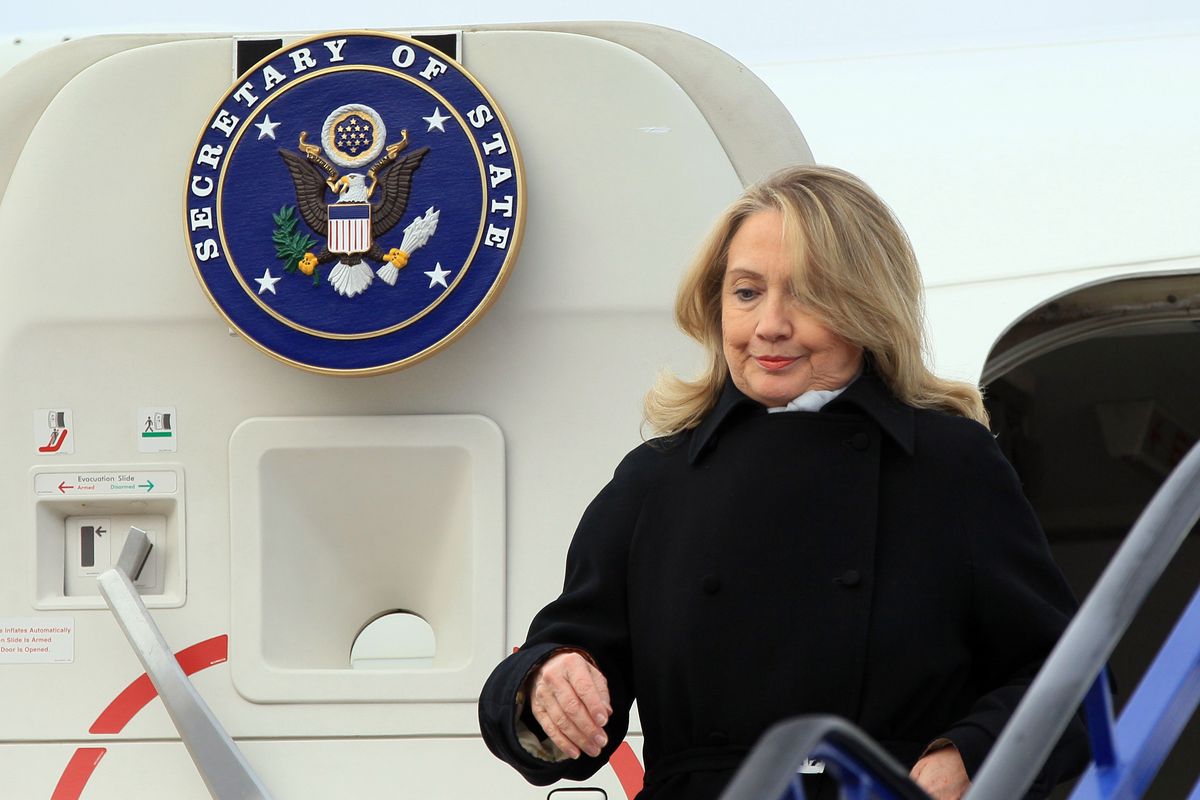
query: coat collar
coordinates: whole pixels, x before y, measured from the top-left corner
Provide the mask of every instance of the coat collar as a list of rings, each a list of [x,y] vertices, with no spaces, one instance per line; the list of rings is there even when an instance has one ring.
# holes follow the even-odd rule
[[[902,403],[893,396],[875,370],[870,358],[864,360],[863,373],[848,386],[844,392],[829,402],[819,413],[829,413],[856,409],[874,420],[908,456],[914,452],[915,425],[913,408]],[[764,406],[744,395],[728,377],[715,406],[694,431],[689,447],[689,463],[694,463],[710,448],[726,423],[742,415],[765,411]]]

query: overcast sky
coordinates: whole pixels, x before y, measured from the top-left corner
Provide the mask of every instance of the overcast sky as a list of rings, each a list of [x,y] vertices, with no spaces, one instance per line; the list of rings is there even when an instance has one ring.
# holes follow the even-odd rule
[[[7,3],[0,19],[0,33],[8,36],[143,31],[232,31],[251,32],[437,26],[477,23],[594,19],[642,21],[673,27],[705,39],[748,63],[912,50],[1082,38],[1200,32],[1200,4],[1194,0],[1013,0],[1003,3],[972,0],[848,0],[844,2],[805,0],[740,0],[731,4],[696,0],[492,0],[436,0],[424,3],[378,0],[291,0],[287,3],[239,0],[194,0],[183,4],[154,0],[37,0]]]

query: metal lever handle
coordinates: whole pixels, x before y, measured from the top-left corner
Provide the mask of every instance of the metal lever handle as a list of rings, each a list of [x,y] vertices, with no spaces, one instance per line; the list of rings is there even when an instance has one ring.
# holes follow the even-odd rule
[[[97,579],[100,591],[149,677],[209,791],[214,800],[269,800],[269,794],[240,751],[186,676],[132,583],[140,573],[152,546],[144,531],[131,527],[115,567],[101,573]]]

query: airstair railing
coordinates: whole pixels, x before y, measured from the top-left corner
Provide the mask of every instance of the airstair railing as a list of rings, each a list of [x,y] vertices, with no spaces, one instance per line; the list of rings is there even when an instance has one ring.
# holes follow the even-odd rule
[[[1024,796],[1082,702],[1085,707],[1094,760],[1071,794],[1071,800],[1131,800],[1142,796],[1200,701],[1200,588],[1194,596],[1115,724],[1106,662],[1142,604],[1200,517],[1200,448],[1198,444],[1185,456],[1145,508],[1025,694],[965,796],[970,800],[1010,800]],[[808,759],[823,759],[848,800],[927,798],[890,756],[851,723],[834,717],[799,717],[777,724],[760,740],[719,800],[803,800],[805,796],[796,769]],[[1187,799],[1200,800],[1199,779]]]
[[[1179,462],[1142,513],[1032,683],[980,769],[968,794],[969,800],[1009,800],[1023,796],[1093,684],[1098,684],[1091,706],[1099,711],[1107,701],[1109,710],[1103,723],[1110,728],[1108,735],[1100,738],[1114,747],[1121,743],[1111,735],[1111,701],[1103,697],[1109,690],[1102,671],[1116,645],[1200,515],[1200,445],[1196,446]],[[1092,712],[1090,726],[1094,735],[1100,722]],[[1123,755],[1117,750],[1110,755],[1113,764],[1119,763]],[[1192,640],[1193,658],[1200,642]]]
[[[1199,588],[1123,710],[1120,719],[1114,724],[1108,682],[1102,678],[1094,684],[1085,702],[1092,741],[1093,761],[1072,792],[1070,800],[1122,800],[1142,797],[1148,790],[1156,774],[1200,702],[1200,592]],[[1200,800],[1200,781],[1199,777],[1188,797],[1192,800]]]
[[[813,761],[823,762],[824,769],[840,786],[844,800],[929,800],[928,796],[908,778],[908,771],[859,728],[839,717],[814,715],[784,721],[772,727],[759,741],[721,796],[719,800],[806,800],[799,768]]]

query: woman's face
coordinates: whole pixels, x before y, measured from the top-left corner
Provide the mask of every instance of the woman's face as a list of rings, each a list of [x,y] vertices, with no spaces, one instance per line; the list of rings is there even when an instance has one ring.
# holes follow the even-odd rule
[[[859,371],[863,350],[842,338],[806,309],[791,291],[791,263],[784,249],[782,215],[776,210],[763,210],[746,217],[731,240],[722,288],[722,328],[723,350],[734,383],[745,395],[770,408],[784,405],[809,389],[834,390],[847,384]]]

